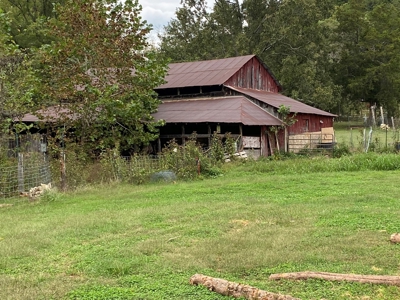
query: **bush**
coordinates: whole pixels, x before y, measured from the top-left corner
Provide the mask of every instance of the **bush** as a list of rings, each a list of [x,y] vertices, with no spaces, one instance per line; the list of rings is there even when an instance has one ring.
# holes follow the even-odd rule
[[[345,144],[336,144],[333,151],[333,157],[338,158],[339,158],[345,155],[351,155],[351,152],[349,146]]]

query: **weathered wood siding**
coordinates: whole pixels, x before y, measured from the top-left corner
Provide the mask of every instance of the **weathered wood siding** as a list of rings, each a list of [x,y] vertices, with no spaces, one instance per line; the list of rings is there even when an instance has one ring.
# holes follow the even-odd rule
[[[276,83],[274,79],[268,71],[260,62],[255,56],[248,62],[224,84],[236,87],[255,89],[278,93],[280,91],[280,87]]]
[[[332,127],[333,127],[333,117],[327,116],[318,115],[310,114],[302,114],[300,113],[296,115],[297,122],[293,125],[289,127],[288,132],[290,134],[300,134],[306,132],[316,132],[321,131],[321,128]]]

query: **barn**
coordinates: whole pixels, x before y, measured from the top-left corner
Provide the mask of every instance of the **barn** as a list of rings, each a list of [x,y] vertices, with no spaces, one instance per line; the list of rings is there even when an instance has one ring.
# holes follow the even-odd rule
[[[212,135],[216,133],[223,136],[227,133],[236,140],[237,150],[250,152],[256,156],[268,156],[279,150],[291,150],[291,144],[297,144],[297,149],[308,145],[297,141],[311,138],[311,133],[321,133],[325,131],[330,133],[335,115],[310,106],[285,96],[281,94],[282,88],[278,81],[265,64],[255,55],[212,60],[170,64],[165,84],[155,89],[161,101],[158,112],[153,115],[158,120],[163,119],[167,124],[160,129],[160,135],[155,146],[159,151],[169,140],[173,139],[182,144],[195,133],[198,140],[204,147],[209,147]],[[277,110],[283,105],[290,108],[290,116],[297,121],[286,129]],[[332,142],[333,136],[324,140]]]
[[[153,115],[156,120],[165,120],[165,126],[161,127],[159,137],[152,145],[152,151],[157,154],[169,141],[174,140],[182,145],[195,134],[198,142],[206,149],[210,146],[213,134],[218,134],[222,139],[229,133],[230,137],[235,139],[238,152],[246,152],[254,156],[268,156],[273,154],[277,151],[292,151],[297,152],[304,148],[318,147],[323,143],[333,144],[333,122],[335,115],[310,106],[285,96],[281,94],[282,88],[279,82],[265,64],[256,55],[247,55],[238,57],[201,61],[170,64],[168,73],[164,84],[155,89],[161,102],[157,112]],[[289,116],[297,120],[294,124],[288,127],[284,124],[278,111],[281,105],[291,108]],[[30,113],[21,118],[23,122],[34,123],[39,121],[38,117]],[[48,117],[57,118],[57,112],[51,107],[41,113]]]

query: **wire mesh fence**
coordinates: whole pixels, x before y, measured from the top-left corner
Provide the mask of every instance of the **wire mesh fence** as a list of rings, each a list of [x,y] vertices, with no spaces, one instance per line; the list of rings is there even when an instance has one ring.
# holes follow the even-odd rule
[[[46,152],[47,144],[47,140],[45,135],[37,134],[27,134],[21,135],[16,134],[12,135],[0,135],[0,150],[1,154],[5,155],[8,157],[17,157],[19,153],[31,153],[35,152],[38,153],[42,153]]]
[[[376,128],[374,127],[379,127],[383,124],[387,125],[391,129],[396,129],[400,128],[400,118],[391,117],[386,113],[381,115],[379,114],[373,117],[372,115],[365,114],[362,116],[339,116],[335,118],[335,126],[340,128],[344,126],[348,128],[357,127],[363,127],[367,128],[371,127]]]
[[[41,184],[47,184],[51,182],[51,175],[49,162],[41,155],[35,153],[31,154],[25,154],[19,153],[17,158],[11,159],[8,160],[6,165],[0,166],[0,202],[7,198],[16,196],[21,193],[29,191],[32,188],[40,185]]]
[[[115,180],[132,183],[139,183],[156,178],[154,175],[159,172],[171,171],[177,173],[180,175],[186,171],[196,175],[199,162],[194,158],[187,158],[176,156],[169,156],[159,155],[155,156],[141,155],[140,156],[124,157],[120,159],[113,159],[109,161],[109,164],[103,164],[103,170],[110,172],[111,178]]]

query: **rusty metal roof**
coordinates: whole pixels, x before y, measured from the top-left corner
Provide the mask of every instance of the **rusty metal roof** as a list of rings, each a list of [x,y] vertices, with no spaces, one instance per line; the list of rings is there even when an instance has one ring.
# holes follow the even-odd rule
[[[51,122],[56,122],[63,118],[74,120],[78,118],[78,115],[67,108],[62,106],[50,106],[50,107],[43,109],[37,111],[36,115],[30,113],[26,114],[21,118],[14,118],[15,123],[19,121],[23,122],[36,122],[43,121],[53,123]]]
[[[229,58],[212,60],[178,63],[169,64],[169,70],[165,80],[167,82],[156,89],[176,88],[183,87],[222,85],[231,77],[246,63],[256,55],[248,55],[246,56],[235,57]]]
[[[169,123],[203,123],[207,122],[224,123],[241,123],[245,125],[267,125],[271,126],[283,124],[280,120],[272,115],[243,96],[231,96],[227,97],[194,99],[166,101],[160,104],[157,113],[153,114],[156,120],[162,119]]]
[[[316,108],[303,103],[297,100],[290,98],[278,93],[275,93],[258,90],[242,88],[227,86],[229,88],[233,90],[256,99],[278,109],[280,105],[290,106],[290,112],[299,113],[311,114],[327,116],[336,117],[336,115],[330,113]]]

